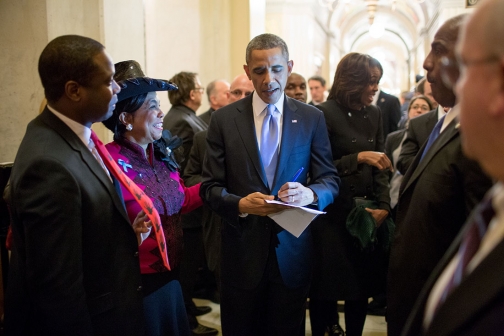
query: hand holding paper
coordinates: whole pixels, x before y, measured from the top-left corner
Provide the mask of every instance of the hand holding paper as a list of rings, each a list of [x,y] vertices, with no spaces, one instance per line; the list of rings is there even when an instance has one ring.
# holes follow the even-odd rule
[[[264,216],[284,210],[285,210],[286,206],[283,202],[272,203],[268,203],[267,200],[273,200],[274,196],[270,195],[266,195],[259,192],[255,192],[248,195],[240,199],[238,206],[240,214],[241,213],[251,214],[255,215]]]
[[[320,214],[325,214],[325,212],[320,211],[296,205],[292,204],[286,204],[279,201],[271,200],[266,200],[267,203],[272,204],[283,204],[283,206],[288,208],[281,212],[276,213],[268,215],[271,218],[279,225],[286,230],[295,236],[295,237],[299,237],[309,224]]]

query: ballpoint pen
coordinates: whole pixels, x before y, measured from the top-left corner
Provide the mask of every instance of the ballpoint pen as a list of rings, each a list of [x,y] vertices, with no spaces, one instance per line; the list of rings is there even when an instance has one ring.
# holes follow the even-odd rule
[[[291,182],[296,182],[299,177],[303,171],[304,169],[304,167],[301,167],[295,174],[291,180]]]

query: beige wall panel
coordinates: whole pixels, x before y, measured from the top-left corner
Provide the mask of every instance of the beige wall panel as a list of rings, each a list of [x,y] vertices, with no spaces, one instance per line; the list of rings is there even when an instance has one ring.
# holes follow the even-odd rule
[[[37,116],[39,107],[43,97],[43,91],[37,71],[38,58],[48,39],[46,24],[46,9],[44,1],[36,0],[0,0],[0,46],[0,61],[2,65],[0,69],[0,99],[2,103],[0,107],[0,158],[0,162],[6,162],[13,161],[20,143],[24,135],[28,122]]]

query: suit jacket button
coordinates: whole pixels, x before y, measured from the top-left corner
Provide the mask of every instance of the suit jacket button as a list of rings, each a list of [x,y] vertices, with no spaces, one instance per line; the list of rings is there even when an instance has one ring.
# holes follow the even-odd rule
[[[134,253],[134,257],[138,257],[139,253],[138,251]]]
[[[351,191],[355,191],[355,189],[356,189],[354,185],[351,185],[350,188]]]
[[[137,291],[142,291],[142,286],[138,286]]]
[[[348,173],[348,169],[345,169],[344,172],[346,175]]]
[[[368,138],[368,142],[372,143],[373,141],[374,143],[374,139],[370,138],[369,140]]]
[[[368,118],[368,115],[366,114],[364,114],[363,118]]]
[[[352,138],[351,142],[352,140],[352,143],[356,143],[357,141],[357,139],[356,138]]]

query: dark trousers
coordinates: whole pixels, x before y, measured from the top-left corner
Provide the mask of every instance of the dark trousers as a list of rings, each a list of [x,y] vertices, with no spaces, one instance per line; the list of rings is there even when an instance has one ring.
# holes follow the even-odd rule
[[[251,336],[264,335],[273,336],[300,335],[304,334],[304,328],[306,301],[309,285],[296,288],[289,288],[284,285],[279,270],[274,249],[270,254],[266,269],[262,279],[256,288],[249,290],[237,288],[226,284],[224,274],[221,291],[221,315],[222,331],[224,336]]]
[[[312,332],[312,336],[323,336],[327,327],[335,324],[339,324],[338,306],[336,301],[315,300],[311,299],[310,302],[310,317]],[[362,335],[364,325],[366,317],[367,307],[367,299],[362,300],[349,300],[345,301],[345,326],[347,336],[358,336]]]

